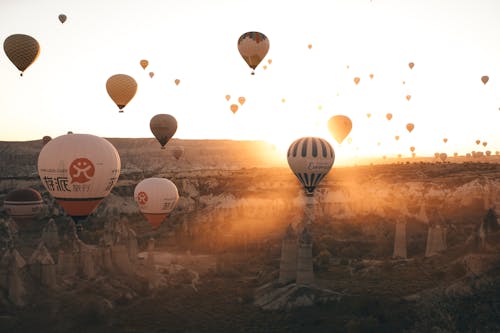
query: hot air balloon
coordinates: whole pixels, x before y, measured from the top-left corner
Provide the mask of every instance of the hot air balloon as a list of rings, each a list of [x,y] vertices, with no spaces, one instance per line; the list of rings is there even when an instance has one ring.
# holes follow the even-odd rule
[[[369,74],[370,79],[373,79],[374,75],[375,74]]]
[[[481,80],[483,83],[484,84],[485,84],[489,81],[489,77],[487,76],[483,76],[482,75]]]
[[[440,152],[439,157],[442,162],[445,162],[447,158],[447,154],[445,153],[441,153]]]
[[[475,142],[478,146],[481,142],[479,139],[475,141]]]
[[[239,96],[238,101],[240,104],[241,105],[243,105],[244,104],[246,100],[245,97],[240,97]]]
[[[268,59],[268,64],[272,64],[272,59]]]
[[[413,69],[414,65],[413,61],[412,63],[411,61],[408,65],[410,69]]]
[[[252,74],[253,75],[256,68],[264,58],[268,52],[270,46],[269,39],[263,34],[259,32],[247,32],[240,36],[238,40],[238,49],[240,54],[247,63],[249,67],[253,69]]]
[[[263,65],[263,69],[266,70],[267,69],[267,65]]]
[[[490,154],[493,153],[489,150],[488,149],[485,153],[487,157],[488,155],[488,157],[492,155]]]
[[[482,142],[483,147],[486,147],[488,143],[486,142]]]
[[[175,79],[175,81],[174,81],[177,86],[180,84],[180,80],[179,79]]]
[[[287,158],[290,168],[297,177],[304,187],[307,196],[312,196],[315,188],[328,173],[333,165],[335,158],[335,154],[331,145],[325,139],[314,137],[303,137],[293,142],[288,149]]]
[[[6,38],[4,42],[4,50],[7,56],[12,63],[21,71],[20,75],[23,76],[23,72],[36,60],[39,55],[40,51],[40,46],[36,39],[28,35],[22,34],[14,34]]]
[[[350,132],[352,128],[352,122],[349,117],[342,115],[337,115],[332,117],[328,121],[328,128],[331,134],[340,145],[344,139],[345,139]]]
[[[140,60],[140,64],[143,69],[145,70],[147,67],[149,63],[148,60],[142,59],[144,60]]]
[[[440,153],[439,152],[435,152],[434,155],[434,156],[436,159],[439,158]]]
[[[354,81],[357,86],[360,81],[360,78],[359,77],[355,77],[354,80]]]
[[[18,223],[23,224],[29,223],[31,221],[42,212],[43,206],[43,198],[37,190],[30,188],[23,188],[21,189],[16,189],[9,192],[6,196],[3,203],[6,213]]]
[[[453,156],[454,154],[454,157],[456,157],[458,156],[458,152],[454,152]]]
[[[390,120],[392,119],[393,115],[391,113],[387,113],[386,116],[387,120],[391,121]]]
[[[308,49],[312,49],[312,44],[308,44]]]
[[[446,143],[448,142],[448,139],[447,138],[443,138],[443,142]]]
[[[410,101],[411,97],[411,95],[406,95],[407,102],[408,101]]]
[[[230,95],[226,95],[225,97],[226,101],[229,101],[231,97]]]
[[[233,113],[234,115],[238,110],[239,108],[237,104],[232,104],[230,107],[230,109]]]
[[[284,98],[282,98],[281,102],[284,103],[286,102],[286,99]]]
[[[411,146],[410,149],[411,152],[414,152],[415,151],[415,147]]]
[[[149,72],[150,79],[151,78],[153,78],[155,74],[154,72]]]
[[[173,150],[172,154],[176,160],[179,160],[181,156],[182,156],[184,152],[184,148],[181,146],[176,146]]]
[[[40,152],[38,159],[38,172],[43,185],[67,213],[76,222],[84,220],[101,202],[110,192],[116,183],[120,174],[120,157],[114,146],[106,139],[88,134],[71,134],[59,136],[53,139],[44,146]]]
[[[42,144],[43,146],[49,142],[52,138],[49,136],[44,136],[42,139]]]
[[[174,209],[178,201],[179,197],[177,188],[173,182],[164,178],[146,178],[136,185],[134,192],[134,198],[142,213],[146,218],[154,230],[157,229],[165,219],[170,212]]]
[[[123,108],[130,102],[135,95],[137,90],[137,84],[133,77],[123,74],[117,74],[112,76],[107,80],[106,85],[106,89],[109,95],[114,102],[119,108],[119,112],[123,112]]]
[[[406,129],[409,130],[407,131],[411,133],[412,132],[414,128],[414,124],[410,123],[409,122],[406,126]]]
[[[158,141],[161,145],[161,149],[165,149],[165,146],[169,140],[173,137],[177,129],[177,123],[176,119],[172,116],[168,114],[158,114],[151,118],[150,124],[150,128],[152,132]]]
[[[401,136],[395,136],[395,140],[398,141],[400,137]]]
[[[368,113],[366,114],[368,119],[369,118],[371,117],[371,113]]]
[[[67,16],[64,14],[60,14],[58,17],[59,20],[62,24],[65,23],[66,19],[67,21]]]

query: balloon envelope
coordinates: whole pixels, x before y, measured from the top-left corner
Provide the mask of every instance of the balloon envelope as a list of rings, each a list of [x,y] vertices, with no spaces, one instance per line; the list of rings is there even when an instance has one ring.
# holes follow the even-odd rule
[[[66,19],[67,21],[67,16],[64,14],[60,14],[58,17],[60,22],[63,23],[65,23]]]
[[[117,74],[112,76],[107,80],[106,84],[106,88],[109,95],[114,102],[118,107],[121,113],[123,112],[123,108],[128,104],[135,95],[137,91],[137,84],[134,78],[130,76],[123,74]]]
[[[167,143],[174,135],[177,129],[177,123],[176,119],[172,116],[168,114],[158,114],[151,118],[150,123],[150,128],[152,132],[158,141],[161,145],[162,149],[166,149],[164,147]]]
[[[116,183],[119,177],[121,164],[118,152],[110,142],[103,138],[88,134],[66,134],[53,139],[44,146],[40,152],[38,159],[38,172],[43,185],[47,190],[63,208],[67,214],[77,221],[85,219],[100,203],[109,193]]]
[[[241,35],[238,40],[238,49],[240,54],[248,65],[248,66],[254,70],[260,63],[264,58],[268,52],[270,45],[269,40],[263,33],[252,31],[254,32],[248,32]]]
[[[352,128],[352,122],[349,117],[342,115],[337,115],[332,117],[328,121],[328,128],[331,134],[340,145],[344,139],[345,139],[350,132]]]
[[[49,136],[44,136],[42,139],[42,144],[44,145],[48,143],[52,138]]]
[[[412,63],[411,61],[408,65],[410,69],[413,69],[414,65],[413,61]]]
[[[442,162],[443,162],[447,159],[447,155],[446,153],[443,153],[439,154],[439,157]]]
[[[140,210],[154,229],[158,228],[168,215],[175,207],[178,201],[179,197],[177,188],[173,182],[164,178],[146,178],[136,185],[134,192],[134,198],[140,209]]]
[[[241,105],[243,105],[244,104],[246,100],[245,97],[240,97],[239,96],[238,101],[240,104]]]
[[[239,108],[237,104],[232,104],[230,107],[230,109],[233,113],[234,115],[238,110]]]
[[[330,171],[335,159],[335,154],[331,145],[325,139],[314,137],[303,137],[293,142],[288,149],[287,158],[290,168],[302,184],[308,196],[313,195],[314,190],[320,182],[328,173]]]
[[[15,34],[6,38],[4,42],[4,50],[6,54],[9,59],[21,72],[21,76],[24,71],[36,60],[40,52],[40,48],[39,44],[36,39],[28,35],[20,34]]]
[[[174,148],[172,153],[175,159],[178,160],[182,156],[184,152],[184,148],[182,146],[178,146]]]
[[[41,196],[39,192],[31,188],[24,188],[22,189],[16,189],[9,192],[6,196],[3,203],[6,213],[10,216],[17,222],[23,222],[31,220],[37,216],[42,210],[43,206],[43,201]]]
[[[390,121],[392,119],[393,115],[391,113],[387,113],[386,116],[386,118]]]
[[[409,130],[407,131],[411,133],[412,132],[414,128],[414,124],[413,123],[409,123],[406,125],[406,129]]]
[[[140,64],[143,69],[146,69],[149,63],[148,60],[142,59],[144,60],[140,60]]]
[[[485,84],[489,81],[489,77],[487,76],[483,76],[482,75],[481,80],[483,83],[484,84]]]

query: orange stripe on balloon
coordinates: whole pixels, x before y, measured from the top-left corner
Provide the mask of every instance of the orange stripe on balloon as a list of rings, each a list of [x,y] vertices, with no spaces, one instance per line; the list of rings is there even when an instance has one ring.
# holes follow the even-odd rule
[[[66,213],[70,216],[87,216],[92,213],[95,208],[99,205],[103,198],[81,199],[72,199],[56,198],[56,200],[62,207]]]
[[[165,219],[167,215],[168,214],[157,214],[147,213],[143,213],[146,218],[152,227],[153,229],[157,229]]]

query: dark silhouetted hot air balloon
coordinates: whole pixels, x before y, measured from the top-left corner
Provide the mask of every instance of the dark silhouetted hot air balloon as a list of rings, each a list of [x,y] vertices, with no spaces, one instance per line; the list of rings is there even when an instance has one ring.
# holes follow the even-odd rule
[[[130,102],[135,95],[137,91],[137,84],[133,77],[123,74],[117,74],[112,76],[107,80],[106,85],[106,89],[109,95],[114,102],[119,108],[119,112],[123,112],[123,108]]]
[[[44,136],[42,139],[42,144],[43,146],[49,142],[52,138],[49,136]]]
[[[238,49],[240,54],[248,65],[252,70],[253,68],[252,75],[256,73],[254,71],[267,54],[270,46],[269,39],[263,34],[259,32],[247,32],[240,36],[238,40]]]
[[[293,142],[288,149],[287,158],[290,168],[302,184],[308,196],[312,196],[315,188],[328,173],[333,165],[335,158],[335,154],[331,145],[325,139],[314,137],[303,137]]]
[[[153,78],[155,74],[154,72],[149,72],[150,79],[151,78]]]
[[[481,139],[480,141],[479,139],[474,142],[478,145],[481,143]]]
[[[482,142],[483,147],[486,147],[488,143],[486,142]]]
[[[161,145],[161,149],[165,149],[165,146],[175,133],[177,129],[177,123],[176,119],[172,116],[168,114],[158,114],[151,118],[150,124],[150,128],[152,132],[158,141]]]
[[[409,130],[407,131],[411,133],[412,132],[414,128],[414,124],[413,123],[409,123],[406,125],[406,129]]]
[[[176,146],[173,150],[172,154],[176,160],[179,160],[181,156],[182,156],[184,152],[184,148],[181,146]]]
[[[68,134],[54,138],[43,147],[38,158],[38,173],[42,183],[47,190],[75,222],[83,221],[101,202],[110,192],[119,179],[121,162],[118,152],[110,142],[103,138],[88,134]]]
[[[328,129],[331,134],[340,145],[347,136],[350,132],[352,128],[352,122],[350,118],[346,116],[342,115],[338,115],[331,117],[328,121]]]
[[[64,14],[60,14],[58,17],[59,21],[63,24],[66,22],[67,18],[68,17]]]
[[[414,65],[413,61],[412,63],[411,61],[408,65],[410,69],[413,69]]]
[[[484,84],[485,84],[489,81],[489,77],[487,76],[483,76],[482,75],[481,80],[483,83]]]
[[[145,70],[149,64],[148,60],[142,59],[144,60],[140,60],[140,64],[143,69]]]
[[[22,226],[22,224],[28,223],[41,213],[43,206],[43,200],[39,192],[31,188],[24,188],[20,189],[16,189],[9,192],[6,196],[3,203],[6,213]]]
[[[7,56],[12,63],[21,71],[20,75],[22,76],[24,71],[36,60],[39,55],[40,51],[40,47],[38,41],[32,37],[28,35],[22,34],[14,34],[6,38],[4,42],[4,50]]]
[[[146,178],[136,185],[134,192],[134,198],[142,213],[146,218],[154,230],[157,229],[165,219],[170,212],[174,209],[178,201],[179,197],[177,188],[173,182],[164,178]]]

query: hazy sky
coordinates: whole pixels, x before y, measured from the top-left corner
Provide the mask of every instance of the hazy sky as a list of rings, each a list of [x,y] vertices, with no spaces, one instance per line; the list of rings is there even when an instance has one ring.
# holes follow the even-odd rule
[[[0,40],[17,33],[29,34],[40,42],[41,55],[22,77],[3,51],[0,57],[0,141],[36,140],[46,135],[54,137],[70,131],[109,137],[152,137],[149,127],[151,117],[159,113],[169,113],[178,119],[178,130],[174,138],[189,139],[239,139],[268,140],[284,150],[294,139],[308,135],[320,136],[329,140],[337,151],[337,156],[410,155],[409,146],[415,146],[417,155],[431,155],[437,152],[464,154],[473,150],[500,150],[500,0],[340,0],[334,1],[138,0],[0,0]],[[270,39],[270,52],[253,75],[237,50],[238,36],[248,31],[260,31]],[[106,92],[105,83],[110,76],[119,73],[132,75],[138,83],[138,93],[121,114]],[[327,132],[327,119],[336,114],[349,115],[354,125],[350,137],[340,147]],[[241,95],[247,100],[235,115],[229,110]],[[144,71],[138,62],[142,59],[149,59],[149,67]],[[409,134],[404,126],[409,122],[415,123],[415,130]],[[58,14],[66,14],[68,18],[64,24],[59,23]],[[476,139],[489,142],[486,148],[475,144]],[[483,74],[491,78],[485,86],[481,81]],[[393,113],[393,119],[388,122],[384,115]],[[151,70],[156,74],[151,80],[148,74]],[[411,71],[408,62],[415,62]],[[361,78],[357,86],[354,77]]]

